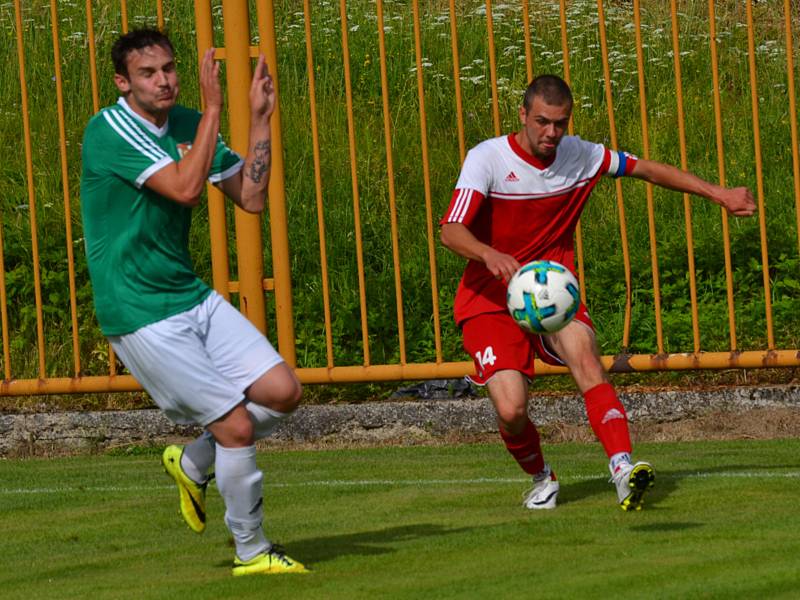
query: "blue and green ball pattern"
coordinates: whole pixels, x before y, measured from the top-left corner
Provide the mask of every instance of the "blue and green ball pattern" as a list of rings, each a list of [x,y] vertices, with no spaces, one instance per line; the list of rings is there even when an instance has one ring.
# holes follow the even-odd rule
[[[536,295],[533,290],[526,290],[522,291],[523,308],[511,308],[511,291],[507,294],[511,316],[521,327],[535,334],[546,334],[553,333],[569,323],[575,315],[580,305],[580,296],[578,286],[568,281],[564,287],[553,291],[557,294],[564,290],[568,295],[567,302],[552,302],[545,305],[538,305]],[[535,283],[546,287],[551,273],[567,273],[572,278],[571,273],[561,264],[553,261],[543,260],[537,260],[525,264],[515,275],[513,279],[517,279],[532,271]],[[554,317],[560,309],[564,310],[566,304],[566,309],[562,317],[554,322],[544,323],[546,319]],[[510,281],[509,290],[512,290]]]

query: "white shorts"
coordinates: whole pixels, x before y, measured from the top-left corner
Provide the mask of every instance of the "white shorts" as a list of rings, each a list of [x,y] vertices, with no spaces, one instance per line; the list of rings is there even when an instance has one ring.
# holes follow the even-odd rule
[[[198,424],[204,427],[226,414],[245,399],[244,391],[265,373],[283,360],[263,334],[238,311],[216,292],[212,292],[202,303],[187,311],[141,328],[131,333],[108,338],[118,356],[170,420],[179,424]]]

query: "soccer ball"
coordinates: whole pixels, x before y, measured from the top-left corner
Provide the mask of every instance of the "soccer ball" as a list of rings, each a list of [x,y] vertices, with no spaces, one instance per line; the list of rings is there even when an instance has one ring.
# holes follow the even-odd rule
[[[557,262],[546,260],[535,260],[524,265],[516,272],[509,282],[507,294],[507,306],[512,317],[520,327],[531,333],[544,335],[554,333],[566,326],[574,317],[581,303],[578,281],[569,269]]]

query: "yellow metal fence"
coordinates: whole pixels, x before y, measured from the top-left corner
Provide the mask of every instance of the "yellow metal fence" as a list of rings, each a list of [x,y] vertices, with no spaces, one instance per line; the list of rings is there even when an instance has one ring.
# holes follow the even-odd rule
[[[273,117],[273,160],[268,219],[229,209],[218,191],[209,187],[207,208],[210,248],[205,257],[213,286],[272,338],[305,383],[456,377],[471,372],[473,364],[458,352],[448,307],[461,267],[437,245],[437,224],[468,146],[518,127],[513,114],[526,82],[539,72],[558,71],[572,85],[578,101],[570,131],[617,148],[632,144],[643,158],[674,159],[681,168],[712,175],[722,185],[751,185],[758,199],[756,239],[761,290],[758,306],[761,346],[741,348],[737,335],[736,244],[745,244],[722,210],[717,218],[724,276],[725,322],[711,325],[727,332],[727,347],[709,350],[702,345],[694,202],[685,194],[682,201],[685,275],[691,344],[685,348],[667,347],[664,315],[659,228],[660,193],[644,185],[644,226],[629,232],[630,197],[642,194],[620,180],[594,193],[610,200],[619,237],[614,241],[586,232],[587,219],[613,218],[598,211],[587,215],[577,234],[578,268],[584,300],[598,297],[598,288],[616,289],[621,338],[604,345],[606,366],[614,371],[782,366],[799,366],[800,283],[800,188],[795,65],[799,18],[790,0],[769,0],[764,8],[749,2],[665,2],[657,9],[638,1],[462,2],[351,2],[327,3],[230,0],[194,3],[193,12],[171,2],[86,3],[75,9],[56,2],[16,2],[2,6],[4,64],[18,64],[0,77],[4,97],[0,117],[5,148],[20,146],[1,174],[3,223],[0,232],[0,314],[2,318],[3,376],[1,395],[135,390],[139,385],[123,372],[93,323],[76,207],[82,125],[103,105],[114,102],[105,53],[118,32],[145,23],[169,30],[177,44],[191,46],[195,58],[213,44],[224,65],[231,146],[244,154],[247,145],[248,85],[252,58],[263,52],[279,84],[280,108]],[[587,255],[596,261],[603,243],[621,256],[622,289],[588,276]],[[334,289],[346,275],[329,263],[344,252],[332,241],[343,237],[352,256],[356,303],[338,304]],[[370,332],[376,285],[392,288],[393,310],[383,311],[378,335]],[[641,271],[650,280],[653,312],[645,321],[635,309]],[[292,307],[299,288],[313,287],[319,299],[314,312]],[[385,243],[386,254],[372,253],[364,234],[377,224]],[[327,220],[333,203],[349,205],[350,216],[332,229]],[[632,338],[638,327],[652,327],[654,344],[643,352]],[[292,271],[298,257],[318,264],[318,280]],[[393,330],[391,361],[370,351],[377,339],[386,345],[386,329]],[[750,108],[733,104],[730,117],[723,108],[744,84]],[[647,237],[645,260],[632,256],[631,237]],[[684,64],[705,53],[708,70],[687,72]],[[408,292],[430,290],[422,308],[409,305]],[[761,111],[769,112],[770,139],[762,143]],[[781,306],[780,343],[776,342],[773,302]],[[413,321],[425,321],[423,340],[408,331]],[[49,244],[44,257],[39,242],[52,240],[57,228],[64,245]],[[426,268],[407,272],[411,250]],[[698,97],[696,81],[707,81],[710,97]],[[771,244],[779,250],[780,268],[770,263]],[[339,349],[348,344],[359,347],[339,360]],[[293,186],[299,172],[313,187]],[[305,247],[291,246],[291,238],[314,241]],[[738,39],[738,64],[728,47]],[[298,210],[315,217],[292,221]],[[70,339],[50,340],[48,329]],[[307,360],[311,343],[322,350]],[[391,271],[376,284],[374,272]],[[381,221],[372,221],[372,210],[384,213]],[[540,373],[560,372],[540,363]],[[682,26],[699,33],[684,37]]]

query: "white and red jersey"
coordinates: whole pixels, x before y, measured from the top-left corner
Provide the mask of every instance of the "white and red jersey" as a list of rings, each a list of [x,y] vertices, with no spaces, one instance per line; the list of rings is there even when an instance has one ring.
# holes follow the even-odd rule
[[[588,197],[602,175],[617,177],[631,173],[637,159],[627,153],[609,150],[602,145],[585,141],[576,136],[563,136],[554,157],[544,162],[524,151],[513,134],[486,140],[470,150],[465,160],[448,209],[439,224],[460,223],[466,226],[478,240],[501,252],[514,256],[521,265],[536,259],[554,260],[574,269],[574,231]],[[455,298],[455,319],[458,324],[475,315],[506,310],[506,284],[496,279],[481,261],[469,260]]]

